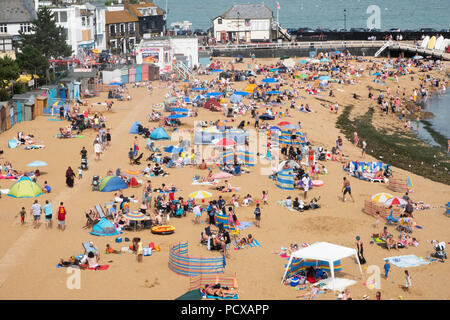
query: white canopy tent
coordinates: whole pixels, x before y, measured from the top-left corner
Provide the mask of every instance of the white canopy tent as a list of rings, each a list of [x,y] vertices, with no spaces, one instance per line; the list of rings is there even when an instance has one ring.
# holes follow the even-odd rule
[[[291,254],[289,262],[286,267],[285,272],[283,276],[282,284],[285,278],[293,259],[298,259],[322,261],[328,261],[332,278],[333,288],[335,287],[334,274],[334,262],[341,259],[351,256],[355,256],[361,273],[362,275],[362,269],[359,260],[357,252],[355,249],[350,248],[326,242],[317,242],[305,248],[299,250]]]

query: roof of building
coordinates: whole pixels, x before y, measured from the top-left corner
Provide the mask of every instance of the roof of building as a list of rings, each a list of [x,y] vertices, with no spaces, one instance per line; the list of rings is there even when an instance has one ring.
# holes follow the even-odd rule
[[[138,17],[143,17],[142,13],[137,9],[142,8],[147,8],[156,7],[157,15],[163,15],[164,13],[164,11],[153,3],[142,3],[138,4],[131,4],[130,3],[129,8],[132,13],[133,14]]]
[[[136,22],[139,20],[138,19],[125,10],[121,10],[123,11],[109,11],[105,12],[105,16],[106,24],[124,23],[129,22]]]
[[[0,0],[0,23],[14,23],[29,22],[34,21],[37,17],[37,15],[34,8],[34,4],[33,0]]]
[[[228,10],[224,13],[218,17],[225,19],[269,19],[273,18],[273,13],[271,9],[267,7],[263,2],[259,4],[238,4],[234,5]]]

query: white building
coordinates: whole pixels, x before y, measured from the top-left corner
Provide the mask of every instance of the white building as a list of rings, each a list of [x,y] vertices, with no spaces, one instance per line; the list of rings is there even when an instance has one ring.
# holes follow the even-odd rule
[[[148,63],[153,63],[159,67],[161,72],[171,72],[173,64],[177,59],[184,62],[188,68],[198,67],[199,63],[198,54],[198,38],[194,36],[177,36],[173,37],[155,37],[141,40],[137,47],[136,54],[137,54],[136,59],[137,64]]]
[[[94,33],[95,35],[94,17],[93,13],[90,11],[84,6],[70,6],[50,7],[50,9],[54,14],[57,25],[62,27],[66,36],[66,42],[72,48],[74,55],[86,49],[91,49],[95,47],[95,40]]]
[[[272,10],[262,3],[260,4],[240,4],[234,5],[226,12],[213,19],[213,24],[214,36],[217,41],[227,42],[230,41],[235,42],[238,38],[244,42],[272,41],[273,14]]]
[[[14,40],[19,40],[19,31],[26,33],[31,33],[31,22],[37,18],[36,12],[37,6],[37,1],[29,0],[0,0],[0,34],[3,37],[10,37]]]

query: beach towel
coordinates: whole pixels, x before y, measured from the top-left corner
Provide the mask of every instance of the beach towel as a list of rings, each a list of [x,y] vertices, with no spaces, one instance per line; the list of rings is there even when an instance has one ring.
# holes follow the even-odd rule
[[[345,290],[348,287],[355,284],[357,282],[356,281],[348,279],[341,278],[335,277],[334,282],[334,289],[333,288],[333,282],[332,278],[323,279],[317,282],[317,284],[321,286],[322,289],[334,290],[338,291],[341,292]]]
[[[89,270],[100,271],[107,270],[109,267],[109,265],[100,265],[95,269],[91,268],[87,268],[88,267],[87,265],[83,265],[83,267],[87,267],[85,268],[87,269],[82,269],[85,270]],[[60,268],[61,268],[63,267],[59,264],[55,267]],[[69,266],[72,268],[75,266]]]
[[[406,268],[429,264],[430,262],[421,257],[417,257],[416,255],[405,255],[401,256],[396,256],[383,259],[386,260],[390,263],[400,268]]]
[[[252,242],[252,243],[244,245],[237,245],[237,242],[235,245],[237,246],[233,249],[238,250],[242,249],[248,246],[249,247],[261,247],[261,246],[257,240],[255,238]]]
[[[45,148],[45,145],[30,145],[28,146],[23,146],[23,149],[28,150],[40,149]]]
[[[279,201],[276,202],[283,207],[284,207],[291,211],[296,211],[294,208],[286,206],[285,203],[285,201],[283,200]]]
[[[202,182],[200,182],[196,180],[195,179],[192,183],[192,185],[216,185],[218,184],[218,180],[214,180],[213,182],[206,181]]]
[[[240,222],[239,226],[238,224],[237,227],[239,230],[243,230],[248,228],[252,226],[254,224],[251,222]]]

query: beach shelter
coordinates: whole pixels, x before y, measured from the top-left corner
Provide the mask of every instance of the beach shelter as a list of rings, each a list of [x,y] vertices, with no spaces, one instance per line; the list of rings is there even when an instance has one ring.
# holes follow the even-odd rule
[[[183,148],[178,147],[171,145],[165,148],[164,149],[165,152],[172,154],[176,153],[180,153],[183,152]]]
[[[155,140],[169,140],[170,138],[170,137],[167,133],[162,127],[157,127],[159,128],[155,128],[150,135],[150,139]]]
[[[152,110],[157,111],[162,111],[164,109],[164,105],[162,104],[156,104],[152,106]]]
[[[215,224],[217,227],[221,224],[223,224],[224,229],[229,229],[228,216],[224,214],[223,213],[221,210],[217,210],[215,213],[215,217],[214,218]]]
[[[105,218],[101,218],[99,222],[94,225],[91,232],[90,233],[97,236],[111,236],[118,235],[119,233],[112,222]]]
[[[283,170],[277,173],[277,187],[284,190],[294,190],[294,176],[292,171],[290,170]]]
[[[332,287],[335,288],[335,282],[334,267],[335,263],[346,257],[354,256],[358,264],[362,276],[362,270],[358,256],[357,252],[355,249],[342,246],[326,242],[316,242],[316,243],[292,253],[283,275],[282,284],[285,279],[287,273],[294,259],[299,259],[320,261],[324,261],[328,262],[332,279]]]
[[[204,108],[209,109],[216,108],[220,108],[220,105],[218,101],[215,98],[211,98],[205,103]]]
[[[99,191],[104,192],[118,191],[123,189],[127,189],[128,187],[127,183],[124,180],[117,176],[112,175],[104,178],[100,181]]]
[[[139,132],[138,128],[140,124],[139,122],[135,121],[131,126],[129,130],[129,133],[132,134],[138,134]]]
[[[222,165],[227,164],[232,164],[234,161],[234,155],[232,150],[228,150],[228,151],[223,152],[221,158],[220,157],[220,162]]]
[[[251,167],[255,165],[255,163],[254,154],[246,150],[238,150],[237,154],[237,158],[242,161],[243,161],[245,166]]]
[[[130,187],[139,187],[140,185],[138,181],[137,181],[135,177],[133,177],[129,180],[128,185]]]
[[[202,300],[203,296],[203,295],[200,289],[196,289],[189,291],[175,299],[176,300]]]
[[[47,166],[48,164],[46,162],[38,160],[32,162],[26,165],[29,167],[38,167]]]
[[[42,189],[36,182],[32,181],[29,177],[25,176],[24,176],[12,185],[7,195],[14,198],[30,198],[37,197],[43,194]]]
[[[196,191],[188,195],[189,198],[196,199],[203,199],[212,197],[212,193],[206,191],[200,190],[201,191]]]

